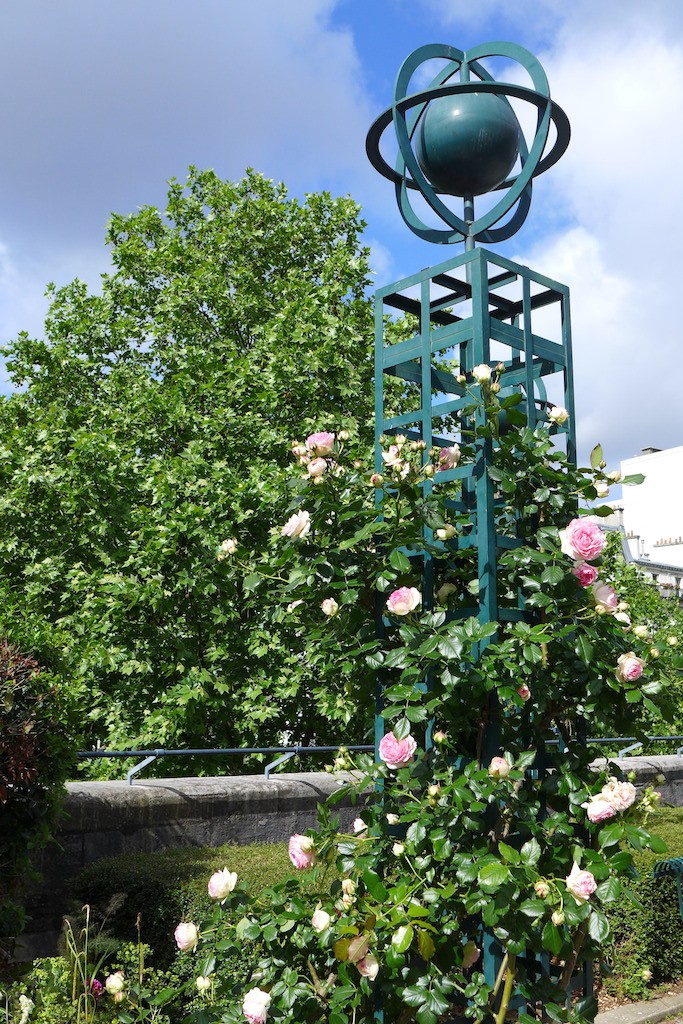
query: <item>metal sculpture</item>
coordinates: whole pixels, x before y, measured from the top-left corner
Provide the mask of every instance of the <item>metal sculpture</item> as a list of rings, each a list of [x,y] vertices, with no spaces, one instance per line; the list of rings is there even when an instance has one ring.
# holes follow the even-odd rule
[[[425,442],[425,462],[433,445],[446,447],[459,441],[457,430],[444,430],[442,423],[466,408],[471,401],[458,377],[470,379],[474,367],[503,363],[502,383],[506,394],[522,393],[521,408],[531,428],[545,421],[564,444],[569,460],[575,464],[574,403],[568,287],[474,244],[497,242],[510,238],[523,225],[530,208],[533,179],[557,162],[569,144],[570,130],[567,116],[550,97],[547,78],[538,60],[524,48],[510,43],[490,43],[465,52],[445,45],[422,46],[409,56],[399,70],[392,106],[375,120],[367,136],[367,152],[375,168],[394,183],[400,212],[408,227],[422,239],[440,243],[465,242],[464,254],[378,290],[375,297],[375,383],[376,471],[382,471],[380,436],[397,433]],[[494,442],[480,439],[472,463],[439,471],[422,485],[427,495],[433,487],[459,480],[462,490],[452,506],[469,515],[470,529],[448,543],[456,557],[470,547],[478,565],[478,592],[468,607],[448,612],[449,617],[477,616],[482,623],[514,621],[526,617],[520,603],[503,599],[497,589],[498,558],[516,542],[500,528],[500,504],[490,472]],[[405,380],[416,395],[412,411],[396,417],[385,410],[384,382],[387,375]],[[496,81],[480,61],[499,56],[519,64],[529,73],[534,88]],[[427,88],[406,96],[411,77],[424,63],[436,57],[447,62]],[[485,933],[482,969],[491,986],[501,964],[500,948],[492,935]],[[537,112],[535,136],[527,141],[510,99],[532,103]],[[397,312],[413,315],[416,330],[407,340],[393,341],[386,326]],[[486,759],[498,752],[498,708],[493,694],[482,754]],[[400,151],[393,169],[380,153],[380,138],[392,122]],[[429,227],[414,210],[410,196],[418,193],[446,227]],[[423,607],[432,608],[432,568],[427,554],[422,565]],[[475,198],[506,190],[501,198],[475,216]],[[591,989],[590,964],[571,980],[570,988]],[[570,419],[557,425],[548,414],[553,404],[563,405]],[[378,741],[384,727],[380,678],[377,705],[376,737]],[[442,359],[446,353],[460,364],[457,374],[444,369]],[[545,976],[551,969],[546,957],[528,968]],[[462,217],[455,213],[443,197],[462,199]],[[463,424],[476,432],[477,422]],[[374,1018],[384,1019],[380,1005]],[[548,146],[552,124],[556,135]],[[428,727],[424,745],[431,743]],[[547,327],[554,313],[554,329]]]
[[[442,243],[465,242],[468,249],[477,241],[496,243],[511,237],[523,224],[530,208],[533,180],[559,160],[569,144],[570,126],[564,111],[550,98],[548,79],[539,61],[523,47],[509,43],[483,44],[465,52],[449,45],[431,44],[418,48],[405,60],[397,76],[393,105],[375,120],[367,136],[367,152],[372,165],[395,184],[400,213],[410,229],[424,240]],[[495,80],[480,61],[501,56],[522,66],[531,78],[533,88]],[[438,57],[448,62],[424,90],[406,96],[410,80],[421,65]],[[509,98],[531,103],[537,110],[536,132],[529,146]],[[394,169],[380,153],[380,140],[386,128],[393,123],[400,152]],[[447,227],[437,229],[426,224],[412,207],[410,194],[417,191]],[[490,209],[475,217],[474,197],[507,188],[505,195]],[[461,218],[442,200],[443,195],[462,197],[464,210]],[[556,138],[546,153],[551,125],[555,126]],[[509,222],[494,228],[515,207]],[[518,172],[510,174],[518,162]]]

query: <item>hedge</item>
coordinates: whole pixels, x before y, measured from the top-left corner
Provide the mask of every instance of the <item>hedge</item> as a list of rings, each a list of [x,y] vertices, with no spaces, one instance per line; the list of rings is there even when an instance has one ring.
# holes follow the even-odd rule
[[[142,914],[142,939],[154,949],[154,967],[168,969],[176,955],[172,932],[180,920],[202,920],[211,906],[205,886],[212,871],[228,866],[257,891],[294,875],[284,843],[258,845],[184,849],[104,859],[86,868],[72,884],[76,907],[89,904],[100,918],[110,909],[104,932],[120,942],[135,941],[137,914]],[[644,998],[659,985],[683,978],[683,925],[679,916],[675,881],[669,878],[653,880],[652,867],[656,860],[683,855],[683,809],[663,809],[650,820],[651,829],[663,837],[670,848],[664,855],[641,854],[635,859],[638,875],[631,888],[638,905],[624,898],[609,913],[614,937],[608,962],[603,965],[602,977],[606,990],[618,997],[630,999]],[[233,965],[235,973],[244,969],[247,962]]]

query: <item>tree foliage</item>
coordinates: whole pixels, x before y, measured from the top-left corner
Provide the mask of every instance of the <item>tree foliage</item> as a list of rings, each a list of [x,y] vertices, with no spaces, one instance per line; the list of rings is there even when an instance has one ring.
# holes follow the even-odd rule
[[[358,208],[352,200],[318,193],[300,201],[253,171],[236,185],[192,168],[186,184],[171,182],[165,211],[148,206],[129,216],[113,216],[107,231],[114,269],[102,279],[101,294],[91,294],[80,281],[52,291],[44,340],[21,335],[3,350],[12,380],[20,389],[0,404],[0,587],[3,624],[11,637],[20,627],[48,663],[60,667],[82,709],[83,742],[161,746],[267,745],[279,739],[306,706],[304,736],[340,734],[355,710],[336,690],[320,701],[295,649],[278,636],[245,596],[242,582],[222,573],[215,554],[228,531],[239,530],[241,545],[257,555],[288,502],[285,441],[318,424],[343,423],[359,441],[370,442],[372,398],[372,315],[366,292],[368,269]]]

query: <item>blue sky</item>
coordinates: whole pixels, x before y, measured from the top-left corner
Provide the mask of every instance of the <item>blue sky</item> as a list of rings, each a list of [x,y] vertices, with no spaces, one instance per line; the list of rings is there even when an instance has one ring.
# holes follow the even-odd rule
[[[683,232],[679,177],[683,154],[680,125],[683,108],[683,4],[674,0],[402,0],[192,0],[23,0],[0,7],[0,140],[0,339],[7,340],[23,328],[40,335],[46,307],[43,292],[48,280],[62,285],[77,275],[95,289],[108,264],[103,232],[110,211],[129,212],[146,203],[163,204],[167,178],[183,177],[190,162],[237,179],[248,165],[285,182],[294,195],[323,188],[354,196],[363,206],[378,285],[449,257],[448,247],[428,245],[411,236],[398,215],[391,185],[374,172],[365,158],[364,137],[371,122],[389,103],[397,67],[413,48],[432,41],[462,47],[505,38],[529,47],[548,71],[553,97],[566,109],[572,123],[572,143],[562,162],[537,181],[528,222],[504,251],[571,286],[576,370],[578,435],[584,452],[600,439],[612,466],[648,445],[668,447],[683,443],[679,391],[679,239]]]

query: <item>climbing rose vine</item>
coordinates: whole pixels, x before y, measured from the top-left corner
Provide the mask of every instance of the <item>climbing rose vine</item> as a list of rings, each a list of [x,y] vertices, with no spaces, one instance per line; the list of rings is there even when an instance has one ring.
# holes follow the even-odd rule
[[[628,890],[633,850],[664,848],[644,825],[656,798],[619,777],[611,765],[589,767],[593,754],[580,742],[586,721],[615,735],[633,732],[628,709],[642,703],[652,710],[660,685],[641,624],[632,622],[616,586],[607,534],[587,514],[590,502],[610,484],[598,448],[588,469],[575,469],[553,442],[566,409],[532,429],[524,421],[515,397],[499,400],[499,369],[481,365],[474,372],[472,409],[465,410],[458,443],[429,450],[421,439],[397,435],[384,439],[380,472],[366,468],[347,429],[325,429],[293,443],[292,503],[257,566],[240,562],[238,524],[229,524],[230,543],[212,540],[228,571],[243,575],[245,602],[272,603],[273,629],[292,630],[302,642],[311,679],[332,670],[356,687],[381,686],[384,729],[376,759],[340,751],[333,768],[348,770],[334,796],[320,808],[318,828],[288,841],[295,876],[255,898],[226,868],[208,881],[216,906],[207,921],[180,923],[175,936],[185,955],[197,957],[197,976],[212,981],[201,1021],[366,1024],[380,1005],[391,1024],[436,1024],[457,1015],[502,1024],[514,992],[558,1021],[588,1022],[597,1010],[591,993],[565,998],[582,962],[599,958],[610,933],[605,909]],[[479,613],[479,584],[473,524],[458,480],[440,481],[440,475],[471,463],[481,440],[492,446],[489,475],[497,494],[499,622],[485,621]],[[240,952],[250,963],[245,985],[221,970],[222,957]],[[484,976],[482,949],[492,939],[498,952],[498,977]],[[467,431],[477,400],[487,407],[475,434]],[[356,803],[344,828],[336,806],[345,799]],[[537,975],[528,964],[540,961],[551,966]],[[502,410],[515,430],[502,430]]]

